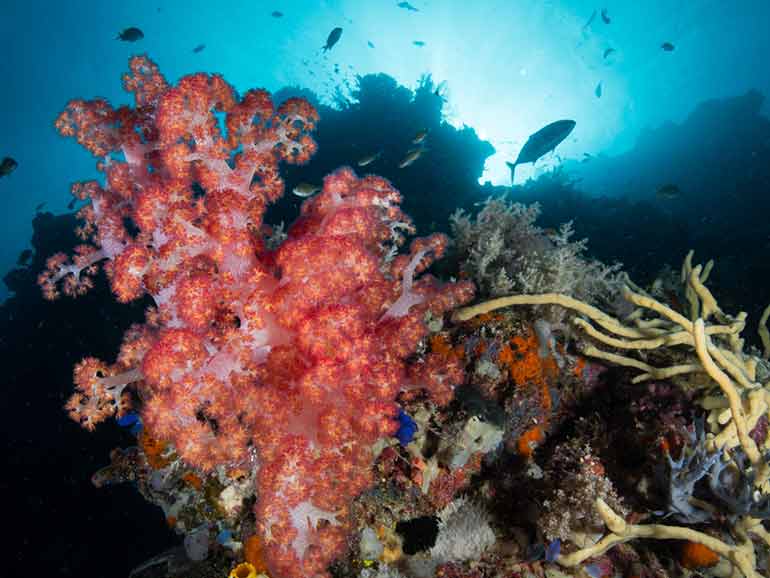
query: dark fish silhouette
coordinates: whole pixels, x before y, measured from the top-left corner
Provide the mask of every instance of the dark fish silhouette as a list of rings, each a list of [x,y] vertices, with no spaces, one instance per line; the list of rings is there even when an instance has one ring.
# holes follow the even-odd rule
[[[46,201],[39,203],[35,208],[36,213],[40,212],[47,203]]]
[[[198,53],[202,52],[205,48],[205,44],[199,44],[193,49],[193,53]]]
[[[601,9],[601,17],[604,23],[606,24],[610,24],[611,20],[609,16],[608,17],[608,12],[606,8]]]
[[[413,45],[420,47],[426,46],[424,41],[419,41],[415,40],[417,41],[413,41]]]
[[[603,57],[605,60],[608,56],[617,51],[613,48],[608,48],[604,51],[603,56]]]
[[[276,10],[271,13],[271,16],[275,18],[279,18],[283,17],[283,13],[279,11]]]
[[[668,42],[665,42],[661,44],[661,49],[664,51],[669,52],[674,51],[675,47],[672,43]]]
[[[7,176],[11,174],[18,166],[18,162],[14,159],[10,157],[5,157],[0,164],[0,177]]]
[[[144,38],[144,34],[139,28],[133,27],[129,27],[120,32],[116,39],[127,42],[134,42]]]
[[[76,198],[74,198],[68,203],[67,208],[71,211],[74,207],[78,199]]]
[[[600,81],[597,85],[595,89],[595,94],[597,98],[601,98],[602,94],[602,82]]]
[[[329,34],[327,38],[325,46],[323,48],[323,52],[329,51],[339,40],[342,34],[343,30],[341,27],[335,27]]]
[[[371,41],[367,41],[367,43],[368,47],[373,48],[375,48],[375,46]]]
[[[552,151],[564,140],[568,137],[576,125],[574,120],[565,119],[553,122],[529,136],[525,144],[514,163],[506,162],[511,171],[511,179],[513,184],[516,165],[528,163],[533,163],[546,154]]]
[[[656,197],[660,200],[675,200],[681,197],[682,193],[681,189],[675,184],[666,184],[656,189]]]
[[[585,32],[587,28],[591,25],[596,16],[597,12],[598,11],[594,10],[588,20],[583,26],[581,30],[581,32]]]
[[[398,2],[397,6],[408,11],[419,11],[416,7],[412,6],[409,2],[403,1],[399,3]]]

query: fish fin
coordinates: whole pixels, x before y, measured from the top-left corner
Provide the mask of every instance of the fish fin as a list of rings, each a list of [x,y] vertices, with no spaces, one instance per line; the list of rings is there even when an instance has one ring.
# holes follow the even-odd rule
[[[506,162],[510,170],[511,174],[511,185],[515,184],[514,183],[515,171],[517,164],[517,163]]]

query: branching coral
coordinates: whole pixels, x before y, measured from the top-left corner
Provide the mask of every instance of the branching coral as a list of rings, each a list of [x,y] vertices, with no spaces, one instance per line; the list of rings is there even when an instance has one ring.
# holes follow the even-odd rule
[[[621,287],[620,265],[607,266],[584,256],[588,240],[573,241],[574,230],[571,222],[563,224],[558,231],[547,231],[534,224],[540,213],[540,204],[525,205],[518,203],[509,203],[501,199],[489,199],[474,220],[460,210],[451,217],[453,232],[465,272],[474,280],[483,295],[497,296],[513,293],[533,293],[556,292],[594,303],[613,302]]]

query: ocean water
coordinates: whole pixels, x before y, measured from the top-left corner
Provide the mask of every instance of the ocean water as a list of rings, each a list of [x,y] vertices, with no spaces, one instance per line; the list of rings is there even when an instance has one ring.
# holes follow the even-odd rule
[[[663,497],[635,494],[629,478],[644,476],[607,449],[619,424],[607,418],[589,434],[575,425],[585,415],[644,405],[624,426],[655,406],[671,420],[629,445],[686,439],[686,428],[707,412],[681,383],[665,383],[630,402],[620,395],[604,405],[568,388],[562,378],[533,394],[515,393],[512,365],[499,379],[479,368],[482,360],[505,365],[507,341],[538,335],[540,351],[565,373],[586,341],[573,335],[569,317],[542,308],[479,332],[451,322],[451,310],[472,301],[463,283],[475,283],[475,302],[515,293],[567,293],[622,319],[619,272],[677,312],[693,313],[678,273],[689,250],[697,263],[715,262],[707,283],[722,309],[710,322],[726,324],[742,311],[748,314],[742,355],[760,360],[766,350],[756,326],[770,300],[770,75],[770,3],[755,1],[662,1],[593,3],[584,0],[284,2],[8,2],[0,19],[4,88],[0,93],[0,196],[1,348],[6,376],[3,481],[9,539],[3,543],[8,577],[41,570],[59,576],[137,576],[224,576],[242,559],[248,536],[260,536],[268,573],[274,577],[310,575],[316,550],[292,561],[302,539],[329,553],[332,576],[386,575],[384,560],[356,551],[364,527],[401,536],[401,573],[417,576],[449,561],[471,560],[437,553],[435,515],[449,525],[444,499],[466,493],[479,501],[483,479],[527,490],[541,507],[550,488],[516,478],[525,462],[555,477],[568,444],[586,438],[630,511],[650,513],[666,507]],[[299,128],[316,142],[306,162],[260,160],[273,168],[241,183],[240,197],[220,198],[211,175],[229,173],[249,146],[227,122],[232,103],[200,108],[223,147],[214,152],[184,130],[162,144],[157,138],[176,116],[166,96],[197,73],[226,81],[235,103],[255,89],[268,90],[278,114],[261,127],[274,131],[301,97]],[[341,472],[333,483],[309,475],[304,482],[317,496],[292,504],[292,516],[315,521],[295,536],[266,537],[262,473],[292,446],[264,439],[297,434],[316,456],[335,434],[357,448],[340,424],[350,420],[361,441],[374,434],[329,400],[301,405],[300,376],[354,405],[369,403],[401,430],[385,437],[405,470],[374,457],[357,475]],[[171,229],[152,229],[137,206],[152,179],[161,179],[163,195],[174,189],[162,152],[172,144],[182,146],[192,172],[180,178],[188,210],[173,220],[215,236],[218,224],[205,218],[222,210],[222,230],[240,231],[242,238],[217,237],[220,253],[188,231],[179,243],[195,248],[166,262],[158,255]],[[135,409],[88,432],[66,416],[75,367],[84,357],[106,360],[90,384],[121,371],[142,371],[143,379],[128,382]],[[179,409],[180,397],[152,384],[147,352],[180,326],[195,334],[223,390],[188,383],[192,409]],[[105,99],[115,108],[137,106],[121,79],[135,56],[156,64],[166,83],[130,131],[117,135],[129,122],[108,115],[94,124],[78,118],[74,127],[99,131],[70,139],[54,126],[62,111],[80,112],[72,99]],[[93,290],[82,296],[45,300],[37,281],[51,255],[75,251],[77,229],[90,214],[100,234],[86,239],[94,258]],[[342,182],[360,191],[390,185],[401,194],[400,213],[372,213],[335,224],[350,244],[338,246],[322,236],[331,222]],[[474,483],[437,497],[425,463],[450,477],[475,451],[450,449],[469,444],[473,411],[495,427],[474,438],[486,460]],[[550,522],[509,522],[531,539],[505,563],[552,563],[569,544],[546,539]],[[373,371],[375,354],[346,350],[343,344],[379,343],[398,379],[376,374],[365,383],[391,383],[376,395],[357,392],[353,373]],[[251,286],[262,287],[278,311],[300,310],[308,326],[277,316],[267,330],[246,315]],[[315,543],[318,519],[325,530],[338,525],[319,495],[338,491],[358,500],[329,542]],[[248,381],[267,384],[292,402],[279,411],[242,405]],[[312,267],[339,269],[345,279],[383,278],[366,300],[361,287],[296,273],[303,258]],[[213,469],[200,455],[182,450],[180,433],[196,427],[217,439]],[[391,514],[359,497],[375,485],[374,469],[398,487]],[[179,384],[179,344],[161,350],[158,374]],[[93,179],[123,197],[74,198],[70,186]],[[522,423],[550,412],[533,458]],[[133,163],[124,188],[105,182],[105,166]],[[444,433],[418,450],[405,450],[413,434],[433,428]],[[125,331],[145,322],[133,358],[125,352]],[[420,374],[442,352],[457,372]],[[340,167],[385,178],[354,186]],[[495,519],[491,542],[511,542],[504,517]],[[633,377],[609,364],[594,372],[628,384]],[[322,360],[336,363],[340,374],[306,377]],[[398,261],[385,246],[398,231],[406,233]],[[229,340],[249,348],[249,363],[235,362]],[[685,564],[673,547],[654,551],[656,559]],[[434,564],[420,570],[410,556],[431,550]],[[682,363],[691,352],[661,353],[662,365]],[[140,253],[135,269],[119,259],[129,245]],[[419,308],[438,301],[435,324]],[[666,461],[645,455],[647,474]],[[159,434],[157,456],[142,435]],[[433,234],[424,253],[411,240]],[[354,461],[341,442],[331,455]],[[469,215],[465,237],[454,212]],[[541,401],[538,411],[520,402],[522,396]],[[143,568],[141,564],[164,551],[174,553]],[[161,319],[147,321],[146,308],[159,308]],[[299,243],[317,225],[315,245]],[[426,383],[453,382],[448,394]],[[413,326],[381,329],[414,316]],[[290,243],[298,242],[304,257],[291,257]],[[221,440],[238,430],[244,436],[228,445]],[[106,214],[121,232],[110,238]],[[237,515],[224,506],[244,498]],[[757,551],[757,568],[763,571],[767,554]],[[201,167],[218,154],[219,169]],[[470,521],[484,515],[458,507]],[[112,144],[95,156],[93,142]],[[749,380],[760,384],[769,378],[760,371]],[[149,411],[161,396],[170,405]],[[243,415],[267,415],[256,425]],[[66,278],[48,285],[63,290]]]

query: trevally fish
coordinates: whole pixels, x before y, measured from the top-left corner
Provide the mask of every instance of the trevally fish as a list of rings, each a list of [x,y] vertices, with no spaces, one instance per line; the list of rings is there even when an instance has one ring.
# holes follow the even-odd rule
[[[533,163],[546,154],[552,151],[564,140],[568,137],[576,125],[575,120],[564,119],[551,123],[529,136],[527,140],[514,163],[506,162],[511,171],[511,180],[513,184],[515,169],[517,165],[528,163]]]
[[[329,34],[325,46],[323,47],[323,51],[326,52],[330,50],[339,40],[342,34],[343,30],[341,27],[335,27]]]

